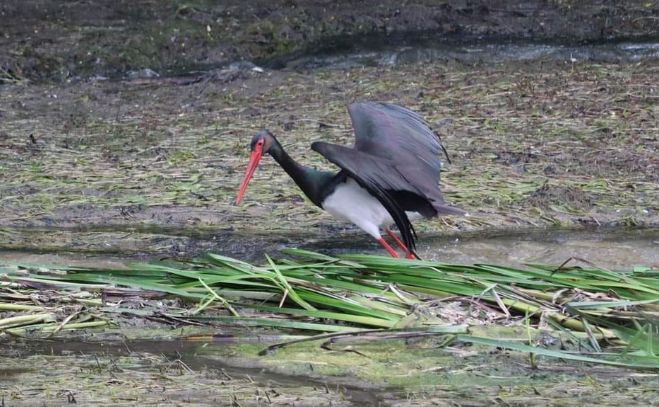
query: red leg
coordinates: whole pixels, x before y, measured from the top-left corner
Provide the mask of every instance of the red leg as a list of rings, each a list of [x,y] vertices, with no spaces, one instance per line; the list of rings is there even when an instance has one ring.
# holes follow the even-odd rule
[[[397,236],[395,236],[397,235],[388,228],[384,228],[387,233],[401,249],[405,251],[407,260],[408,259],[416,259],[416,257],[405,245]]]
[[[380,237],[378,240],[378,241],[392,257],[397,258],[399,258],[399,256],[397,252],[383,239],[385,238]]]

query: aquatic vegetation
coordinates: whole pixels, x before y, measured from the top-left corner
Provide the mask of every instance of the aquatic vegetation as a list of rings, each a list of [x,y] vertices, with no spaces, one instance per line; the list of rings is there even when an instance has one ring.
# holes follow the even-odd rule
[[[54,335],[63,330],[106,326],[119,316],[137,318],[158,318],[179,324],[205,324],[216,326],[266,327],[312,333],[305,341],[343,337],[392,338],[448,334],[448,341],[484,345],[568,360],[642,368],[659,368],[657,325],[659,314],[659,271],[643,267],[616,272],[586,264],[553,266],[530,264],[522,268],[483,264],[460,265],[418,260],[401,260],[369,255],[347,255],[336,257],[296,249],[287,251],[290,257],[275,261],[266,256],[266,264],[257,265],[214,254],[189,262],[168,261],[131,264],[124,267],[96,267],[28,265],[0,265],[4,282],[0,294],[0,333],[19,336]],[[523,336],[501,337],[473,327],[495,324],[525,327]],[[35,288],[50,293],[46,304],[36,305],[30,300]],[[560,348],[548,348],[546,335],[562,343]],[[73,309],[71,303],[85,306]]]

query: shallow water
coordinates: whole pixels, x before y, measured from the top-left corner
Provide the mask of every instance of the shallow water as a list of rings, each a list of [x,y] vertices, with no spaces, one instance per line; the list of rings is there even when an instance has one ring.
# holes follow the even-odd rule
[[[560,264],[570,259],[583,265],[582,259],[601,267],[612,268],[629,268],[637,265],[652,266],[659,266],[659,230],[621,231],[610,230],[577,232],[571,231],[541,231],[510,235],[494,236],[487,238],[456,238],[451,241],[436,239],[420,246],[419,254],[424,258],[455,263],[484,263],[507,264],[534,263]]]
[[[421,258],[449,263],[485,263],[518,265],[524,263],[532,263],[561,264],[573,257],[575,262],[591,262],[599,267],[614,268],[629,268],[637,265],[652,266],[659,266],[659,229],[631,230],[609,229],[587,231],[549,230],[529,230],[522,232],[508,232],[481,234],[469,234],[452,237],[434,237],[421,235],[417,247],[417,252]],[[308,249],[336,254],[350,252],[366,252],[374,254],[384,254],[379,246],[366,239],[355,241],[345,237],[308,244],[301,247]],[[345,246],[349,241],[353,246]]]
[[[38,358],[46,364],[38,366],[0,366],[0,382],[11,384],[30,377],[37,378],[46,370],[54,374],[72,374],[63,365],[73,366],[83,372],[91,367],[96,369],[99,377],[104,377],[105,370],[114,371],[112,375],[124,380],[139,379],[139,375],[166,376],[187,374],[191,380],[198,380],[201,376],[208,384],[217,386],[216,399],[232,395],[233,389],[227,387],[246,388],[252,393],[269,389],[286,397],[291,397],[309,405],[314,405],[319,402],[324,405],[329,400],[329,405],[343,405],[340,400],[356,403],[378,403],[381,399],[377,390],[383,387],[362,383],[345,383],[341,380],[329,381],[293,373],[287,374],[261,368],[252,358],[254,354],[237,357],[224,349],[231,344],[251,344],[263,348],[270,344],[291,339],[291,336],[250,336],[250,332],[243,332],[244,337],[235,337],[229,341],[216,341],[204,343],[183,340],[157,341],[145,340],[114,342],[96,341],[48,341],[17,344],[13,349],[13,357],[29,360]],[[70,383],[72,391],[79,399],[90,401],[90,389],[83,388],[81,383]],[[192,390],[185,385],[178,396],[168,398],[168,401],[186,397],[185,393]],[[239,393],[249,405],[258,398]],[[149,396],[142,395],[141,402],[152,402]],[[213,398],[201,395],[201,401],[210,402]],[[0,351],[0,361],[7,357]],[[117,386],[116,393],[121,393],[121,386]],[[4,387],[0,383],[0,396]],[[129,394],[128,385],[123,390]],[[175,383],[170,383],[170,387],[176,387]],[[78,381],[74,376],[68,379]]]
[[[494,42],[485,40],[464,42],[430,39],[413,41],[408,44],[404,41],[387,41],[381,38],[360,41],[350,48],[301,56],[288,61],[285,65],[291,68],[303,68],[307,69],[320,68],[342,69],[363,66],[390,66],[402,64],[444,62],[448,61],[473,62],[485,61],[489,63],[537,61],[541,60],[564,61],[570,63],[585,61],[614,63],[659,60],[659,42],[652,40],[637,42],[627,42],[623,41],[588,43],[546,43],[534,41],[524,41]]]
[[[333,255],[352,253],[385,254],[378,244],[356,229],[343,230],[321,236],[310,234],[305,236],[280,234],[266,235],[246,235],[231,233],[225,231],[190,234],[180,229],[174,230],[151,228],[127,234],[120,231],[95,230],[73,231],[58,231],[67,235],[63,242],[80,241],[86,244],[76,248],[55,246],[53,250],[43,251],[19,247],[0,249],[0,262],[20,262],[35,263],[116,265],[127,261],[156,259],[164,257],[190,258],[212,252],[257,263],[262,262],[266,253],[275,257],[281,256],[284,249],[297,247]],[[417,245],[417,252],[421,258],[449,263],[484,263],[518,265],[524,263],[561,264],[570,259],[583,265],[589,262],[599,267],[618,269],[628,269],[638,265],[659,267],[659,229],[617,229],[605,228],[590,230],[526,230],[521,232],[509,231],[444,236],[420,235]],[[49,231],[50,237],[57,234],[53,231]],[[40,234],[39,229],[29,233]]]
[[[531,366],[526,355],[493,350],[478,355],[472,349],[459,346],[444,348],[431,339],[417,342],[392,341],[358,342],[326,350],[317,344],[296,345],[268,356],[257,357],[258,350],[266,347],[265,343],[232,348],[226,344],[170,341],[81,342],[75,341],[18,343],[0,350],[0,394],[4,405],[15,406],[80,404],[85,405],[224,405],[258,406],[263,405],[355,406],[368,405],[456,405],[486,406],[499,404],[536,406],[560,404],[566,406],[593,405],[652,405],[657,389],[657,373],[637,371],[541,359],[536,367]]]

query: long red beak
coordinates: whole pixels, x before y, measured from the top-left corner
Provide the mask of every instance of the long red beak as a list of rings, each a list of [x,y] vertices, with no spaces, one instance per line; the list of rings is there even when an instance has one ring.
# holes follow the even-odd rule
[[[235,205],[239,204],[243,197],[249,183],[259,163],[262,156],[262,145],[256,145],[254,150],[251,153],[250,160],[242,181],[236,198]]]

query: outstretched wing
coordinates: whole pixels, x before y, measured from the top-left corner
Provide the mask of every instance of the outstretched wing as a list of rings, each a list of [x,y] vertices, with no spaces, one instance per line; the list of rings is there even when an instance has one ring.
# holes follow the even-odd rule
[[[442,148],[439,138],[419,115],[408,109],[397,105],[374,102],[359,102],[351,104],[348,108],[355,134],[355,149],[376,156],[402,163],[408,163],[419,162],[424,164],[419,168],[428,173],[437,185],[441,168],[440,156]]]
[[[409,183],[390,161],[383,158],[370,155],[354,149],[323,142],[313,142],[311,148],[322,155],[331,162],[338,166],[379,201],[389,213],[399,229],[405,245],[413,251],[415,247],[416,233],[406,214],[404,209],[399,206],[392,195],[393,191],[409,190]]]

